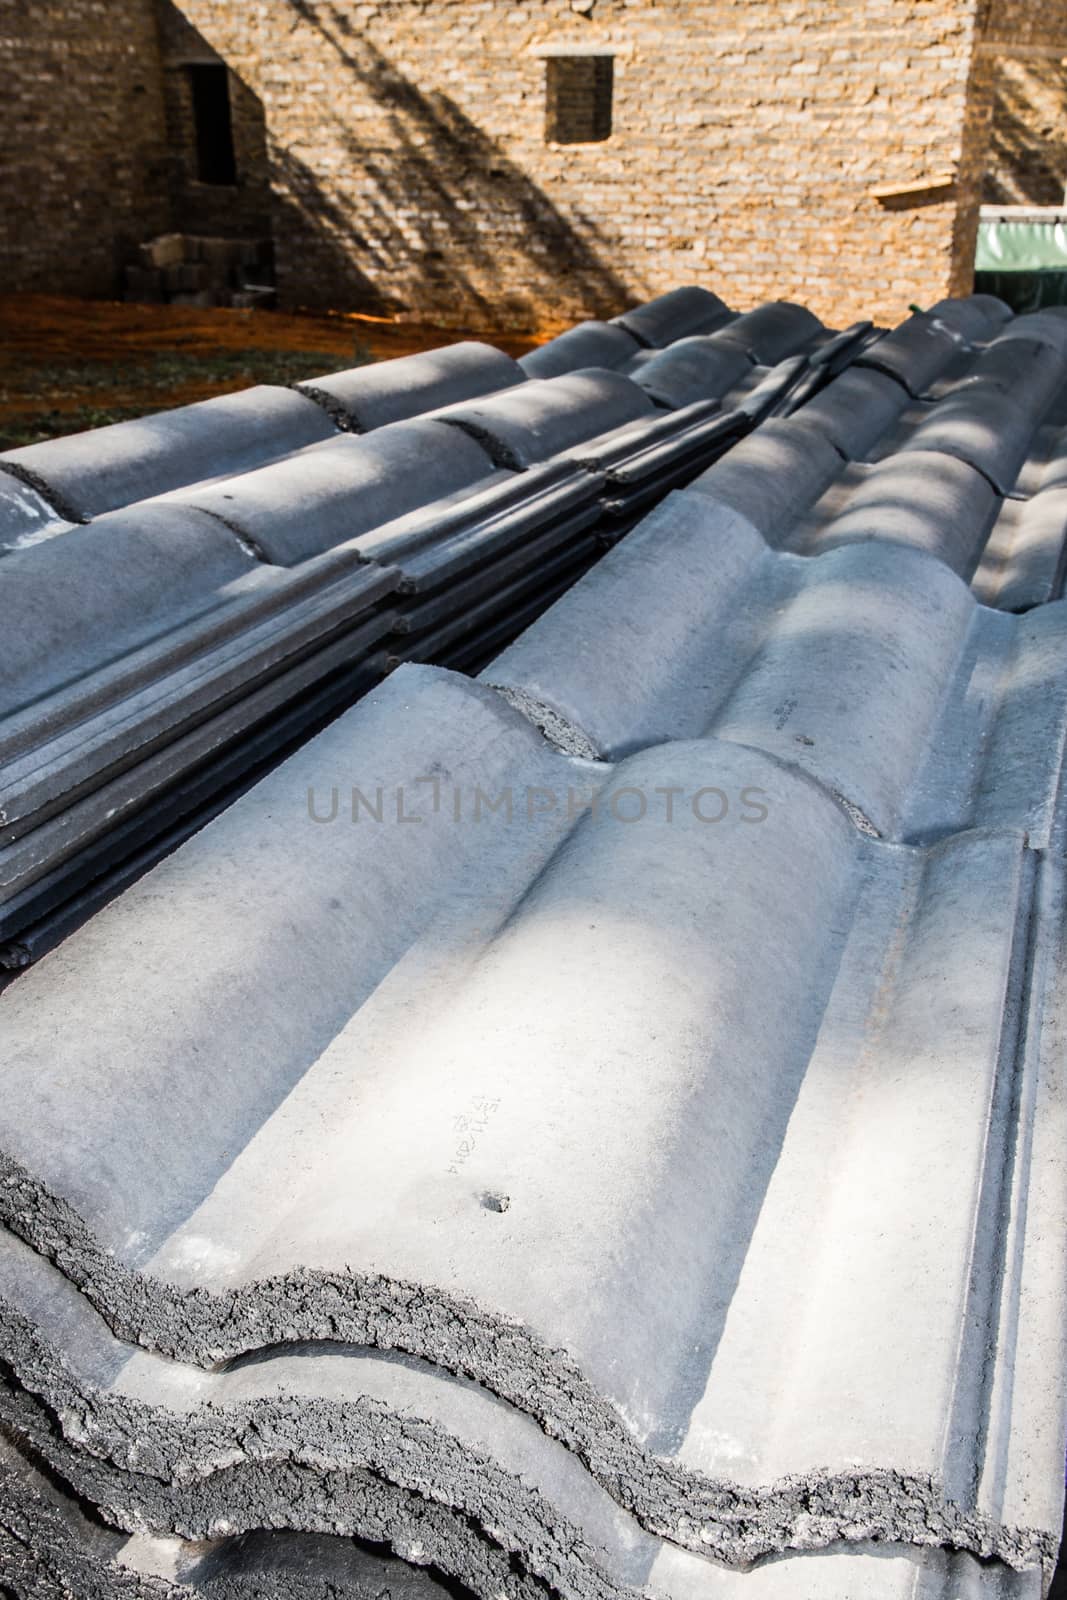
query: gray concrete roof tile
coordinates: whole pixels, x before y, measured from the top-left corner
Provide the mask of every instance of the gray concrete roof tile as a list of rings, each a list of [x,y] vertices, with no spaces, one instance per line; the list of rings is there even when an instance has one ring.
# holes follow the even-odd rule
[[[881,371],[903,384],[914,398],[922,397],[944,375],[969,365],[973,352],[962,331],[954,325],[956,318],[946,319],[943,310],[940,314],[918,312],[894,329],[883,334],[866,348],[857,359],[857,365]]]
[[[722,334],[694,336],[676,341],[664,350],[644,352],[627,367],[627,374],[659,404],[675,409],[711,398],[720,400],[744,377],[752,372],[752,363],[747,351],[737,345],[726,342]]]
[[[931,451],[892,452],[874,465],[853,467],[806,518],[784,531],[777,542],[799,554],[815,555],[844,544],[872,540],[900,543],[936,555],[962,577],[969,580],[980,562],[987,537],[1001,509],[1001,501],[986,477],[960,458]]]
[[[9,472],[0,471],[0,556],[46,539],[69,528],[73,524],[58,515],[53,507],[37,489]]]
[[[0,994],[6,1050],[0,1166],[0,1347],[22,1386],[0,1385],[3,1426],[114,1521],[143,1528],[126,1572],[187,1560],[191,1538],[283,1525],[313,1586],[353,1532],[440,1567],[483,1599],[767,1599],[795,1592],[1036,1600],[1058,1540],[1067,1381],[1062,1187],[1065,840],[1059,781],[1067,703],[1062,584],[1064,511],[1057,471],[1063,355],[1057,318],[1015,319],[981,297],[913,319],[823,388],[810,368],[793,417],[771,419],[647,518],[491,667],[480,682],[404,667]],[[139,684],[140,792],[230,744],[252,708],[267,722],[368,628],[362,661],[394,624],[412,629],[410,649],[467,659],[588,567],[604,495],[638,506],[652,484],[686,481],[716,428],[716,397],[658,413],[639,381],[724,348],[814,337],[798,308],[766,308],[710,337],[688,337],[729,314],[700,291],[682,291],[637,314],[642,344],[684,341],[618,371],[528,379],[425,420],[286,451],[270,466],[204,483],[110,522],[151,571],[177,559],[190,595],[148,624],[109,662],[91,655],[104,624],[87,628],[69,672],[7,724],[11,801],[0,871],[32,888],[124,792],[121,719],[96,723],[77,697]],[[33,1471],[9,1456],[0,1534],[21,1516],[103,1595],[114,1590],[114,1543],[87,1564],[67,1513],[46,1512]],[[94,523],[2,558],[32,583],[94,540]],[[236,1597],[255,1562],[224,1540],[218,1558]]]
[[[161,633],[219,606],[225,586],[256,568],[255,558],[222,524],[196,511],[161,504],[116,512],[5,557],[0,585],[0,626],[5,642],[0,674],[0,715],[7,715]]]
[[[108,838],[129,816],[166,793],[175,780],[194,775],[206,760],[221,756],[244,733],[256,752],[259,725],[335,670],[353,673],[353,694],[378,682],[386,667],[373,651],[391,631],[395,614],[377,604],[396,587],[396,570],[364,568],[322,595],[286,609],[278,590],[260,597],[268,603],[221,613],[206,640],[199,628],[166,639],[167,649],[138,662],[138,653],[123,663],[134,675],[126,700],[92,706],[92,679],[87,696],[70,695],[62,705],[67,716],[50,737],[31,740],[7,762],[3,845],[0,849],[0,927],[7,936],[19,924],[25,899],[35,905],[65,863],[81,874],[87,848],[102,840],[100,866],[110,865]],[[105,671],[97,688],[115,690]],[[278,610],[287,610],[279,627]]]
[[[321,404],[340,427],[360,433],[405,420],[434,409],[514,386],[524,380],[524,371],[515,360],[487,344],[467,340],[444,348],[361,366],[301,382],[295,387]]]
[[[1000,338],[1008,340],[1018,339],[1046,344],[1062,356],[1067,356],[1067,321],[1062,314],[1063,308],[1051,306],[1036,312],[1020,315],[1005,323],[999,333]]]
[[[906,447],[911,450],[932,450],[959,457],[984,473],[1001,495],[1011,491],[1045,413],[1067,377],[1067,359],[1046,343],[1002,336],[978,356],[969,374],[938,401],[911,435]]]
[[[449,1591],[417,1562],[430,1559],[419,1547],[419,1531],[441,1540],[442,1515],[417,1496],[377,1495],[367,1483],[367,1525],[380,1536],[407,1520],[411,1564],[348,1538],[256,1530],[244,1535],[227,1534],[221,1526],[211,1539],[198,1541],[120,1530],[76,1497],[39,1455],[22,1454],[10,1439],[0,1440],[0,1481],[3,1503],[0,1513],[0,1556],[6,1592],[25,1600],[181,1600],[338,1600],[444,1600]],[[508,1600],[520,1600],[531,1591],[520,1583],[507,1584],[507,1560],[489,1547],[465,1540],[457,1527],[447,1543],[471,1549],[471,1564],[488,1583],[504,1583]]]
[[[73,520],[85,520],[212,476],[249,470],[278,455],[329,437],[336,431],[330,418],[308,398],[284,387],[257,386],[250,389],[82,433],[14,449],[0,456],[0,472],[9,473],[36,488],[61,515]]]
[[[1063,594],[1067,549],[1067,483],[1043,489],[1026,500],[1005,499],[973,581],[974,592],[982,602],[1006,610],[1022,611]]]
[[[761,426],[689,485],[692,492],[705,495],[747,519],[766,539],[780,542],[792,526],[839,476],[845,461],[817,422],[812,426],[803,415],[785,420],[773,419]]]
[[[958,337],[939,320],[917,313],[908,321],[881,336],[858,359],[857,365],[878,370],[902,383],[915,398],[921,396],[957,355],[960,347]]]
[[[257,718],[284,711],[287,695],[329,698],[332,674],[344,673],[353,693],[398,658],[479,664],[587,567],[600,549],[592,527],[605,516],[606,485],[597,456],[634,479],[612,491],[624,520],[729,442],[720,425],[682,411],[675,420],[655,411],[641,389],[616,376],[577,375],[557,384],[522,384],[531,397],[487,422],[527,458],[564,441],[589,458],[579,463],[559,454],[542,487],[542,468],[529,468],[519,483],[492,463],[475,442],[431,419],[383,426],[364,440],[337,438],[283,453],[264,467],[234,476],[217,475],[119,514],[130,526],[170,516],[176,542],[184,526],[212,527],[250,567],[243,578],[216,584],[205,567],[203,605],[190,616],[155,581],[148,618],[131,601],[128,573],[118,576],[108,618],[79,616],[71,630],[47,597],[59,556],[20,552],[19,575],[45,589],[51,631],[63,634],[69,648],[42,660],[38,637],[17,618],[27,659],[43,673],[5,720],[0,745],[12,758],[5,782],[6,837],[0,848],[0,939],[55,904],[63,886],[101,876],[125,838],[145,832],[134,817],[151,801],[169,814],[182,772],[199,762],[195,791],[206,795],[207,767],[235,774],[239,748],[268,753]],[[80,542],[103,556],[90,575],[90,589],[108,592],[110,546],[103,527]],[[354,568],[365,558],[382,564],[386,547],[404,552],[411,571],[360,577]],[[372,615],[368,608],[398,585],[407,597]],[[23,961],[22,944],[5,948],[0,960]],[[388,632],[393,638],[376,657],[376,644]],[[342,637],[337,630],[346,605],[350,614]]]
[[[498,467],[522,471],[587,440],[651,414],[653,401],[625,375],[607,370],[588,369],[545,380],[530,380],[520,388],[432,413],[434,421],[446,423],[480,443]]]
[[[870,368],[853,367],[832,380],[823,390],[805,405],[801,414],[804,420],[819,427],[838,451],[848,459],[863,459],[871,448],[893,427],[908,404],[907,391],[894,378]]]
[[[684,286],[672,290],[611,319],[613,325],[621,327],[645,347],[661,348],[683,337],[710,332],[728,322],[735,315],[718,296],[703,287]]]
[[[789,356],[812,346],[826,331],[819,319],[805,307],[790,302],[777,301],[767,303],[735,317],[721,330],[722,342],[733,342],[745,350],[753,360],[765,365],[773,365]]]
[[[519,358],[519,365],[529,378],[546,379],[589,367],[616,368],[624,366],[641,347],[640,342],[620,325],[591,320],[576,325]]]
[[[928,315],[941,321],[970,343],[976,345],[994,338],[1014,317],[1011,308],[997,296],[989,294],[973,294],[967,297],[942,299],[928,309]]]
[[[246,902],[253,885],[239,886],[246,875],[240,848],[227,864],[227,838],[234,826],[243,837],[244,819],[263,806],[258,829],[263,869],[257,876],[257,921],[267,915],[270,905],[293,940],[310,939],[303,947],[310,983],[302,984],[299,1011],[286,1023],[280,1015],[267,1026],[281,1028],[284,1036],[295,1025],[300,1036],[312,1040],[315,1028],[325,1023],[316,996],[330,1009],[331,969],[338,961],[348,975],[345,982],[354,995],[360,981],[353,972],[344,929],[362,946],[369,987],[373,987],[390,959],[381,968],[376,948],[366,943],[367,916],[380,923],[387,948],[399,955],[406,929],[415,930],[433,903],[432,881],[446,882],[456,862],[485,851],[485,833],[425,825],[400,828],[395,840],[405,842],[404,858],[411,854],[406,881],[411,898],[406,915],[396,922],[392,899],[403,890],[405,872],[393,872],[385,900],[376,901],[360,861],[377,853],[380,834],[372,827],[353,827],[345,837],[346,851],[353,851],[349,899],[345,890],[336,829],[316,826],[307,813],[307,788],[313,787],[328,809],[333,789],[345,794],[353,783],[373,799],[379,785],[384,785],[394,805],[396,785],[411,783],[433,764],[435,744],[441,743],[443,764],[458,777],[472,762],[487,784],[494,781],[493,765],[498,766],[502,782],[510,756],[520,760],[528,751],[533,771],[542,770],[551,753],[540,754],[540,737],[502,704],[467,687],[461,680],[438,681],[432,671],[424,684],[421,669],[412,668],[392,678],[365,701],[358,713],[360,730],[359,774],[352,772],[346,729],[338,722],[286,765],[290,778],[304,762],[303,815],[307,842],[322,858],[318,869],[308,860],[292,861],[291,827],[295,820],[274,807],[269,780],[255,789],[243,809],[233,808],[197,838],[217,842],[221,854],[202,885],[220,918],[217,929],[205,902],[194,916],[200,930],[196,938],[214,946],[212,961],[233,960],[232,979],[240,987],[249,952],[243,937],[227,936],[226,927],[236,936],[228,902],[233,890]],[[86,935],[110,940],[108,918],[132,914],[139,891],[134,889],[85,929]],[[160,1123],[156,1157],[181,1163],[186,1159],[176,1124],[170,1123],[172,1140]],[[235,1054],[233,1083],[223,1096],[239,1121],[247,1114],[249,1084],[242,1084]],[[190,992],[194,1010],[207,1001],[202,1027],[212,1033],[223,1022],[210,998],[210,985],[196,1002]],[[280,1057],[265,1050],[254,1073],[266,1094]],[[287,860],[292,862],[293,880],[284,890],[272,872],[265,872],[267,850],[276,852],[277,869],[288,873]],[[425,787],[406,795],[409,812],[421,816],[433,798]],[[103,1109],[93,1082],[99,1066],[86,1060],[82,1084],[90,1099]],[[338,902],[327,925],[317,921],[322,888],[329,884],[328,898]],[[250,1066],[258,1048],[248,1039],[243,1047],[235,1035],[233,1046]],[[167,919],[175,952],[186,936],[175,919]],[[176,1040],[192,1019],[175,1015]],[[219,1109],[217,1127],[224,1149],[226,1115]],[[210,1145],[204,1142],[197,1162],[213,1160]],[[489,751],[492,765],[477,766],[480,751]],[[122,1209],[122,1186],[117,1184],[112,1198]],[[394,925],[401,944],[394,944],[386,925]],[[183,874],[180,853],[169,865]],[[263,921],[258,938],[268,939],[268,923]],[[57,974],[55,965],[45,983],[54,984]],[[128,1197],[136,1209],[136,1194],[129,1190]],[[226,1008],[221,991],[215,991],[218,1002]],[[180,1122],[179,1100],[173,1105]],[[307,906],[306,928],[301,902]]]
[[[436,421],[422,418],[385,427],[364,438],[339,437],[235,478],[181,490],[171,502],[208,512],[235,530],[269,561],[292,566],[440,497],[471,486],[493,474],[493,465],[484,449]]]
[[[1056,837],[1060,765],[1056,731],[1067,718],[1067,674],[1058,664],[1067,625],[1064,603],[1018,619],[979,610],[965,587],[940,560],[883,542],[843,544],[812,561],[770,552],[751,524],[688,490],[673,496],[482,674],[570,750],[609,759],[667,740],[712,735],[765,750],[810,774],[880,836],[929,837],[976,825],[1024,828],[1037,846]]]
[[[364,1480],[362,1498],[365,1523],[404,1551],[412,1566],[341,1537],[275,1531],[236,1535],[220,1530],[207,1543],[145,1533],[125,1534],[90,1516],[58,1476],[45,1477],[46,1463],[5,1440],[0,1447],[0,1480],[4,1491],[0,1525],[0,1550],[6,1559],[5,1576],[27,1600],[94,1600],[121,1596],[136,1600],[275,1600],[426,1600],[446,1592],[420,1564],[437,1558],[438,1568],[466,1564],[475,1600],[532,1600],[548,1591],[510,1563],[498,1545],[470,1538],[460,1524],[451,1527],[431,1501]],[[664,1546],[649,1591],[658,1600],[769,1600],[800,1591],[821,1600],[911,1600],[919,1581],[930,1600],[966,1593],[969,1600],[1038,1600],[1041,1580],[948,1552],[860,1543],[851,1548],[793,1556],[742,1575],[708,1567],[698,1588],[692,1583],[690,1557]],[[580,1600],[603,1592],[586,1587]]]
[[[981,597],[1006,609],[1024,609],[1062,592],[1065,534],[1056,497],[1038,498],[1059,485],[1063,430],[1045,421],[1056,396],[1067,388],[1061,356],[1050,344],[1001,335],[971,355],[938,399],[909,407],[896,380],[860,364],[837,376],[787,420],[767,422],[691,487],[715,494],[756,524],[769,541],[807,555],[861,539],[880,538],[931,550],[974,584]],[[817,432],[854,466],[836,465],[828,451],[806,451],[801,429]]]
[[[4,1105],[7,1223],[63,1261],[120,1332],[202,1360],[287,1338],[391,1344],[475,1377],[574,1447],[617,1501],[659,1536],[736,1561],[797,1537],[802,1475],[807,1536],[813,1483],[825,1507],[818,1542],[837,1539],[857,1492],[882,1537],[916,1539],[922,1530],[1023,1563],[1050,1549],[1053,1492],[1047,1472],[1023,1480],[983,1455],[996,1496],[953,1505],[952,1473],[973,1473],[978,1432],[951,1416],[984,1404],[986,1290],[971,1350],[968,1239],[984,1236],[1017,1128],[1002,1106],[1003,1027],[1019,1011],[1020,941],[1033,916],[1032,862],[1019,832],[968,834],[925,851],[871,842],[796,765],[724,740],[667,743],[608,770],[560,761],[483,692],[407,671],[346,722],[392,724],[405,695],[425,705],[407,731],[421,773],[449,775],[438,829],[364,833],[347,824],[343,852],[361,859],[359,916],[365,929],[373,877],[393,902],[421,858],[445,892],[435,921],[426,902],[393,946],[366,951],[354,976],[349,941],[310,907],[348,899],[329,827],[321,830],[323,878],[291,843],[310,768],[281,771],[4,995],[10,1068]],[[450,796],[467,781],[441,743],[448,697],[461,728],[477,710],[500,730],[481,755],[528,752],[496,772],[540,793],[566,782],[633,795],[760,795],[763,825],[710,829],[689,805],[627,828],[608,807],[576,824],[558,806],[534,808],[540,832],[498,820],[495,835],[455,825]],[[753,1340],[733,1334],[769,1311],[768,1288],[800,1270],[797,1236],[763,1222],[806,1192],[794,1173],[814,1160],[845,1197],[833,1249],[858,1265],[825,1281],[828,1295],[868,1274],[837,1312],[841,1343],[813,1338],[802,1375],[792,1363],[797,1339],[765,1335],[768,1369],[746,1384],[729,1375],[736,1358],[753,1374]],[[138,961],[190,999],[164,1023],[140,980],[92,1045],[63,1060],[63,1095],[43,1101],[36,1035],[57,1039],[42,1017],[77,1010],[79,985],[97,991],[121,921],[136,922]],[[239,939],[225,860],[239,868],[242,833],[257,840],[257,876],[301,962],[270,966],[270,991],[237,1008],[223,969],[228,926],[238,992],[246,985],[249,927],[268,933],[245,873]],[[909,1206],[928,1214],[921,1183],[896,1183],[894,1161],[932,1167],[941,1173],[937,1229],[924,1235],[939,1286],[917,1262],[920,1315],[885,1348],[877,1295],[901,1305],[897,1239],[918,1240]],[[774,1355],[787,1362],[791,1395],[837,1384],[847,1355],[850,1393],[870,1395],[872,1408],[813,1437],[811,1408],[797,1401],[795,1432],[782,1431]],[[871,1170],[866,1146],[895,1108],[917,1132],[887,1146],[885,1184],[896,1208],[857,1213],[847,1189]],[[186,1082],[220,1152],[174,1144],[166,1124],[183,1116],[173,1053],[204,1063]],[[837,1140],[831,1167],[815,1134],[850,1071],[857,1072],[856,1142]],[[267,819],[294,860],[306,917],[269,867]],[[301,1044],[291,1031],[316,991],[324,1002],[319,1039]],[[196,1051],[189,1023],[210,995],[227,996]],[[949,1139],[938,1096],[962,1108],[963,1082],[973,1106]],[[343,1001],[333,1010],[328,949],[344,953]],[[1040,1080],[1045,996],[1026,1034]],[[891,1062],[914,1060],[914,1094],[902,1103]],[[654,1171],[656,1204],[635,1221],[633,1201]],[[887,1098],[885,1114],[868,1117],[870,1072]],[[164,927],[144,916],[162,891],[172,911]],[[268,1086],[256,1029],[275,1039]],[[1013,1405],[1049,1391],[1047,1368],[1038,1389],[1020,1381]],[[181,940],[186,891],[199,938]],[[967,960],[947,969],[943,952],[960,947],[966,928]],[[480,1123],[473,1141],[451,1124],[457,1115]],[[125,1074],[120,1099],[105,1091],[114,1071]],[[648,1101],[647,1060],[656,1060],[655,1101]],[[289,1010],[288,984],[300,984],[302,1010]],[[894,1394],[893,1430],[877,1403]],[[674,1225],[692,1209],[702,1230]],[[1063,868],[1048,867],[1054,899]],[[782,1295],[791,1327],[798,1300]]]

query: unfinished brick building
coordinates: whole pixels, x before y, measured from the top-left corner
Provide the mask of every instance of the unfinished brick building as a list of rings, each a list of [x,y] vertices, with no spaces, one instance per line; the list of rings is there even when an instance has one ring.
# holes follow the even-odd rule
[[[896,319],[908,305],[969,287],[979,199],[1061,200],[1067,160],[1067,0],[566,0],[179,0],[0,0],[0,56],[12,94],[0,115],[13,195],[0,216],[0,268],[6,286],[114,294],[137,244],[165,230],[272,239],[282,302],[431,316],[455,324],[544,328],[685,282],[706,283],[740,306],[775,295],[797,298],[839,325],[860,314]]]

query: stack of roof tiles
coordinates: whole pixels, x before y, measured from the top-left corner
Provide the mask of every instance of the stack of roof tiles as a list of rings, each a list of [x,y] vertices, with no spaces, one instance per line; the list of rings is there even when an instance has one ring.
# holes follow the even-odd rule
[[[1052,1575],[1062,1510],[1067,1336],[1063,758],[1067,718],[1067,316],[1019,317],[983,296],[941,306],[817,369],[710,468],[669,494],[474,679],[443,666],[406,663],[91,918],[0,995],[6,1070],[0,1113],[0,1564],[15,1596],[432,1596],[454,1581],[482,1600],[1038,1600]],[[148,511],[188,519],[152,548],[181,550],[192,529],[231,527],[277,561],[282,518],[260,478],[358,445],[337,441]],[[533,356],[523,399],[557,361],[604,361],[619,331],[578,330]],[[604,375],[569,382],[569,422],[588,437],[634,421],[604,406]],[[503,399],[462,402],[459,455],[505,436]],[[431,491],[436,419],[406,425],[382,481],[425,454]],[[701,336],[630,362],[636,374],[711,357]],[[80,532],[29,545],[75,567]]]
[[[18,967],[55,941],[107,885],[110,892],[173,830],[406,659],[469,667],[485,661],[570,584],[646,505],[706,466],[793,378],[798,350],[827,359],[839,343],[803,308],[781,304],[736,317],[710,292],[688,288],[604,324],[585,324],[519,362],[473,342],[323,378],[292,390],[265,387],[0,455],[0,625],[5,639],[0,706],[0,758],[5,766],[0,861],[0,960]]]

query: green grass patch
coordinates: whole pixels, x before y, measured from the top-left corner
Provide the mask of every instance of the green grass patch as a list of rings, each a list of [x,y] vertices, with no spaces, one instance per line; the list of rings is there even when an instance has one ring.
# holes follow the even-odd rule
[[[23,370],[17,368],[0,371],[0,401],[5,413],[0,420],[0,449],[7,449],[148,414],[174,405],[174,394],[192,384],[216,387],[222,392],[256,384],[287,385],[327,372],[364,364],[374,359],[367,348],[357,341],[349,356],[333,352],[243,349],[219,351],[208,355],[165,352],[128,362],[92,361],[36,364]],[[75,405],[55,406],[59,396],[77,396]]]

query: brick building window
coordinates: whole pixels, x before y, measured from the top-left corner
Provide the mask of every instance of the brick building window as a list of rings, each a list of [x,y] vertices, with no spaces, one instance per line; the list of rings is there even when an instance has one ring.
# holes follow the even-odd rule
[[[607,140],[612,134],[612,114],[614,63],[612,55],[560,55],[546,57],[546,141],[562,144],[590,143]]]
[[[234,186],[237,178],[233,137],[228,68],[222,63],[198,63],[187,66],[195,131],[198,182],[218,186]]]

